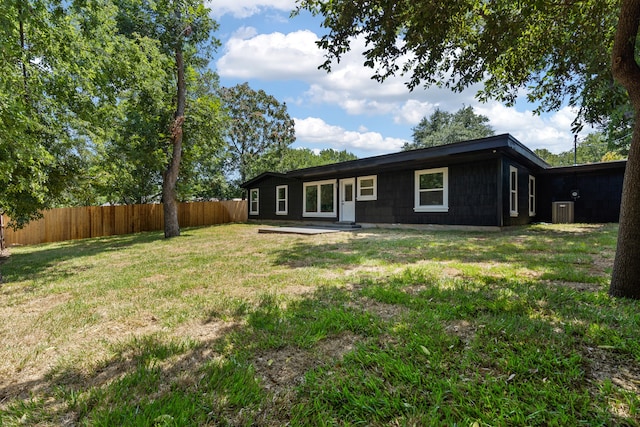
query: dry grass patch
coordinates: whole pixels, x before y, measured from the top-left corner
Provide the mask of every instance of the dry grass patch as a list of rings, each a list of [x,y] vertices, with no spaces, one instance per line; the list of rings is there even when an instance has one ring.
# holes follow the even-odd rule
[[[372,230],[312,236],[258,234],[256,225],[232,225],[185,230],[182,237],[168,241],[153,233],[16,249],[2,267],[5,282],[0,287],[0,335],[0,425],[307,425],[330,424],[402,425],[578,425],[639,425],[639,347],[637,342],[638,304],[606,297],[606,285],[617,232],[613,226],[535,226],[496,233]]]

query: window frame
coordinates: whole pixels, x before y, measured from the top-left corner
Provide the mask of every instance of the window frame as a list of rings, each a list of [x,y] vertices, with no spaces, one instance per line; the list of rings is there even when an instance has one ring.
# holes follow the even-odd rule
[[[519,215],[518,204],[518,169],[514,166],[510,166],[509,169],[509,213],[511,217],[516,217]]]
[[[288,215],[288,185],[279,185],[275,187],[275,204],[276,202],[275,211],[276,215]],[[280,199],[280,190],[284,188],[284,197]],[[280,210],[280,202],[284,202],[284,210]]]
[[[249,190],[249,215],[259,215],[259,188],[253,188]],[[255,202],[255,211],[254,208],[254,200]],[[255,195],[255,201],[254,198],[254,193]]]
[[[371,175],[365,176],[357,177],[356,201],[373,201],[377,200],[377,175]],[[372,187],[364,187],[364,189],[373,189],[373,195],[362,195],[361,192],[363,188],[362,183],[363,180],[369,180],[370,178],[373,182]]]
[[[310,217],[333,218],[337,217],[337,182],[336,178],[331,180],[327,180],[307,182],[303,182],[303,217]],[[321,186],[330,184],[333,188],[332,195],[332,212],[322,212],[322,197]],[[317,186],[317,211],[309,212],[307,210],[307,188]]]
[[[449,192],[448,173],[448,167],[440,167],[442,168],[437,168],[418,170],[414,171],[414,212],[449,212],[448,194]],[[443,176],[443,186],[441,190],[443,193],[443,201],[442,205],[420,205],[420,196],[423,191],[438,191],[441,189],[420,189],[420,176],[430,174],[437,174],[442,172]]]
[[[536,216],[536,178],[530,174],[528,182],[529,183],[528,190],[528,196],[529,216]]]

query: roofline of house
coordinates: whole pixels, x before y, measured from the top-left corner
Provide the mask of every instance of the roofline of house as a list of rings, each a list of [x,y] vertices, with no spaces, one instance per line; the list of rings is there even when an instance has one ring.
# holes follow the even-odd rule
[[[319,173],[341,172],[354,169],[360,169],[383,166],[396,163],[401,163],[419,160],[434,159],[453,155],[469,153],[475,151],[508,148],[525,157],[542,168],[546,168],[550,166],[534,153],[509,134],[500,134],[495,136],[432,147],[404,151],[320,166],[291,171],[286,175],[294,177],[312,175]]]
[[[545,169],[544,174],[563,174],[573,172],[595,172],[603,170],[610,170],[616,168],[620,168],[625,169],[628,160],[618,160],[616,161],[591,163],[574,165],[566,166],[560,166],[552,167]]]
[[[241,187],[246,188],[267,176],[274,176],[290,178],[300,178],[359,170],[385,167],[390,165],[415,162],[425,160],[435,160],[451,156],[466,154],[482,151],[501,151],[513,154],[524,159],[541,169],[546,169],[550,167],[547,163],[511,135],[507,133],[489,137],[443,145],[369,157],[326,165],[294,170],[288,172],[284,174],[269,172],[264,173],[242,184]]]

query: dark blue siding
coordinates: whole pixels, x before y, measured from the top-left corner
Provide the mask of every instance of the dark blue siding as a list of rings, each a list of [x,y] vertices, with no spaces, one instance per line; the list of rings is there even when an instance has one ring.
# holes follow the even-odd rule
[[[613,163],[610,167],[591,170],[587,167],[565,168],[560,172],[551,170],[541,176],[541,194],[538,212],[540,221],[551,222],[552,218],[552,203],[558,201],[573,201],[571,190],[579,190],[579,197],[574,204],[574,221],[581,223],[597,223],[618,222],[619,218],[624,172],[624,164],[614,165]]]

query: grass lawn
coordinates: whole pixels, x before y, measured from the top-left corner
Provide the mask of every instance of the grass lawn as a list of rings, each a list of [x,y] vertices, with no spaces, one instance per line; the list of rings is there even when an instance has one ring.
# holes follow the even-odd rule
[[[0,426],[27,425],[153,426],[250,425],[410,425],[515,426],[640,425],[640,302],[609,298],[607,291],[617,236],[616,225],[538,225],[493,233],[449,231],[365,230],[313,236],[259,234],[255,225],[236,224],[183,230],[183,236],[166,241],[159,232],[14,248],[1,265],[0,311]]]

